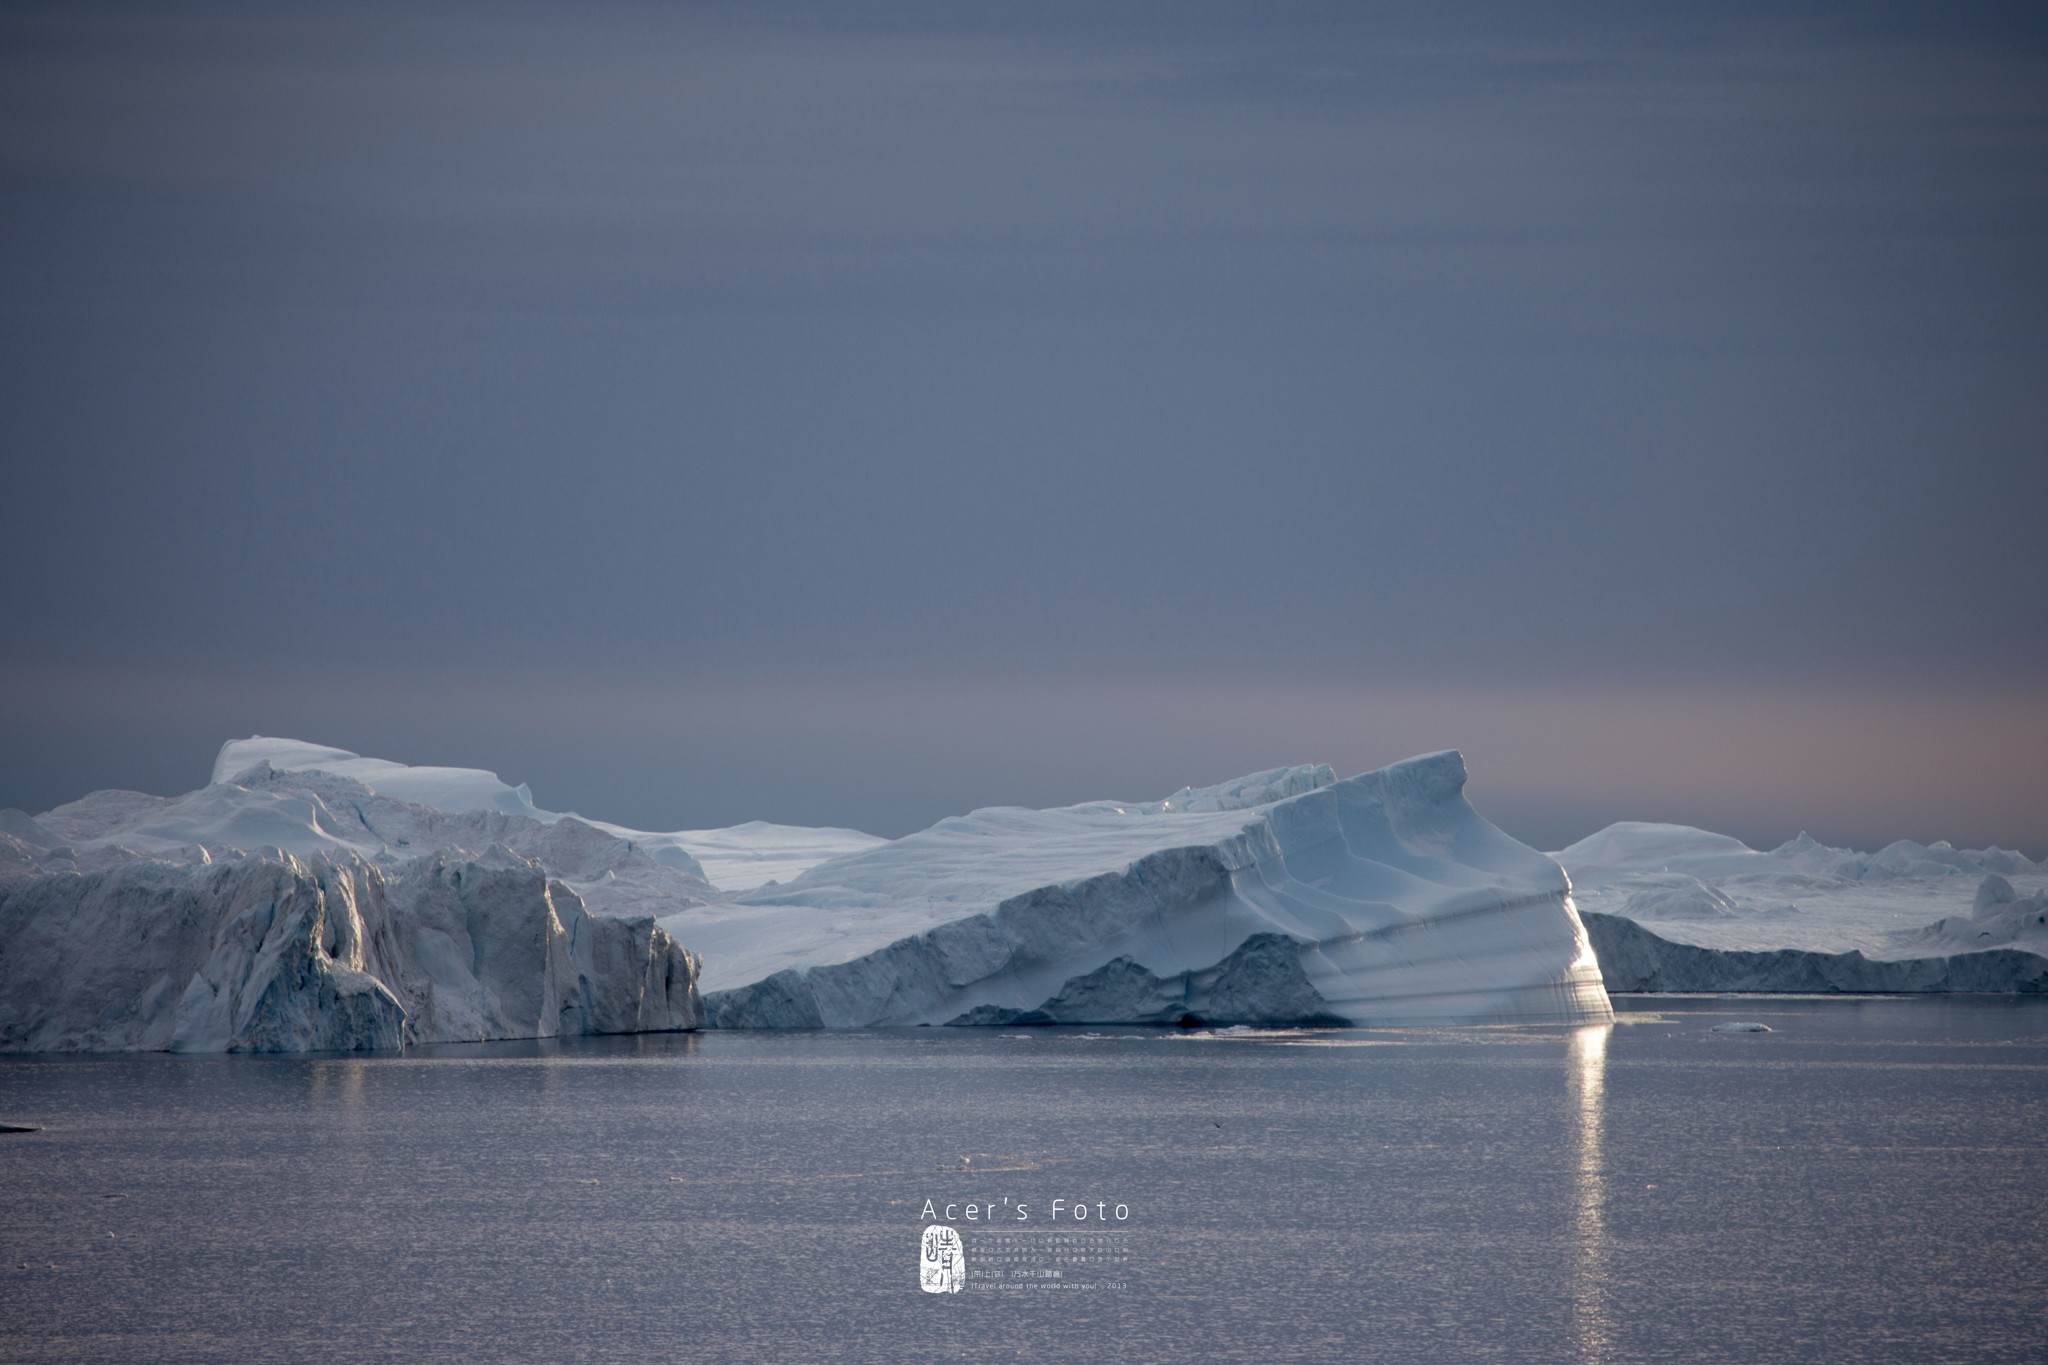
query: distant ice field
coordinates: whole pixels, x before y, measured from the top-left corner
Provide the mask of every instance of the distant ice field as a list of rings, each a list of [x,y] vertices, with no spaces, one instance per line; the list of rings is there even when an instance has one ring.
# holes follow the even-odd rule
[[[1626,917],[1670,940],[1719,950],[1754,951],[1789,949],[1822,953],[1860,952],[1875,959],[1901,959],[2004,946],[2048,952],[2048,912],[2048,902],[2027,913],[2030,903],[2048,899],[2048,868],[2007,849],[1958,850],[1945,843],[1896,842],[1874,854],[1827,847],[1803,835],[1764,853],[1727,836],[1678,825],[1622,822],[1552,854],[1570,874],[1580,910]]]

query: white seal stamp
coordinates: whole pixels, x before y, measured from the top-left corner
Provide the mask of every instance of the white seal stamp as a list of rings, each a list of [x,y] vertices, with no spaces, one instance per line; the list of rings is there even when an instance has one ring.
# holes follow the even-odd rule
[[[966,1274],[963,1242],[956,1228],[944,1225],[933,1225],[923,1229],[919,1259],[920,1287],[926,1293],[958,1293],[964,1289]]]

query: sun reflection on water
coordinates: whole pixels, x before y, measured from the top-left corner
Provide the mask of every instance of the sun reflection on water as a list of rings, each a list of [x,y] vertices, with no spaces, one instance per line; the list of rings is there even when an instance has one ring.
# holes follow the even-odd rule
[[[1607,1300],[1605,1207],[1606,1193],[1603,1146],[1605,1057],[1612,1024],[1581,1027],[1572,1036],[1569,1055],[1568,1090],[1574,1104],[1575,1144],[1575,1177],[1571,1217],[1572,1255],[1572,1334],[1580,1361],[1595,1362],[1609,1360],[1614,1331]]]

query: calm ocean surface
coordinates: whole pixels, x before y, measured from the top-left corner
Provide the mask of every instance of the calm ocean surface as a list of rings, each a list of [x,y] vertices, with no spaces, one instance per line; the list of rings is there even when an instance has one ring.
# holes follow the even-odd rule
[[[0,1057],[0,1120],[46,1125],[42,1133],[0,1136],[0,1359],[11,1361],[730,1361],[997,1359],[1120,1361],[2048,1361],[2048,1001],[1634,999],[1614,1028],[1360,1032],[1226,1038],[1132,1031],[717,1034],[444,1048],[379,1058]],[[921,1293],[918,1250],[928,1200],[962,1235],[965,1292]],[[1768,1035],[1711,1032],[1737,1019],[1769,1023]]]

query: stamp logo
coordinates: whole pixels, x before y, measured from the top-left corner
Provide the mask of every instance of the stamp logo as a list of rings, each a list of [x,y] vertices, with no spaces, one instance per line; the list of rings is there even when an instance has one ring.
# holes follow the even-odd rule
[[[919,1261],[920,1288],[927,1293],[959,1293],[965,1288],[966,1270],[963,1242],[957,1230],[944,1224],[925,1227],[922,1234]]]

